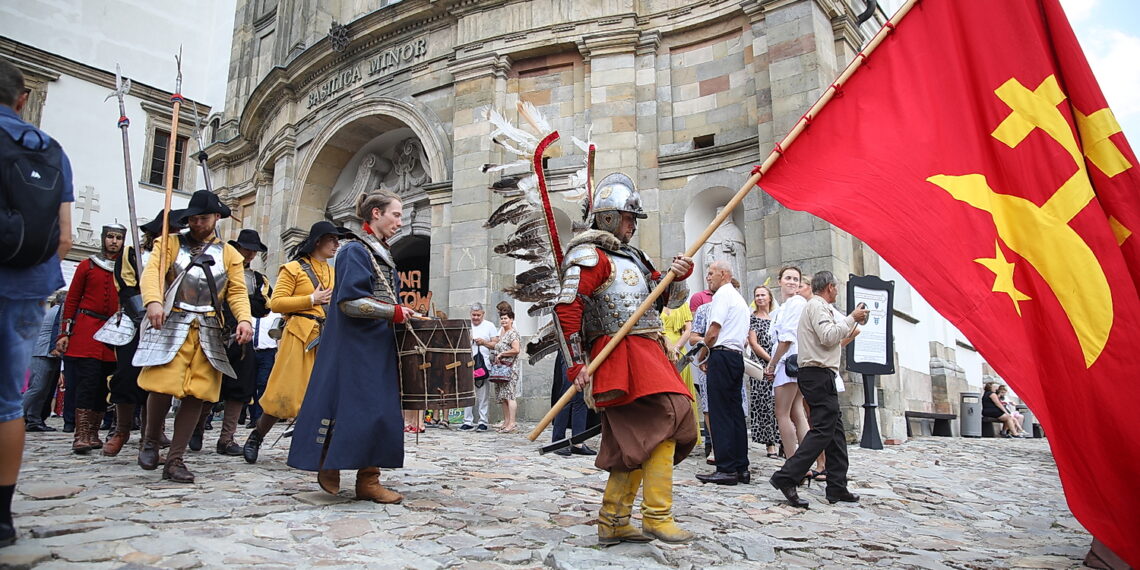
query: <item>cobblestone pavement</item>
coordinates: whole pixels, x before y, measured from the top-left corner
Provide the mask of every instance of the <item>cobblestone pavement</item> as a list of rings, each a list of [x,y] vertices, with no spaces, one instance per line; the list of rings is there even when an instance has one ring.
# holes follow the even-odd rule
[[[701,486],[693,474],[712,469],[695,455],[676,468],[674,512],[682,526],[701,535],[689,545],[647,544],[598,547],[594,522],[606,476],[586,457],[540,456],[523,434],[472,433],[437,429],[408,437],[405,469],[382,472],[382,480],[407,497],[402,505],[386,506],[350,500],[353,472],[344,473],[341,498],[319,492],[314,475],[286,467],[287,439],[270,448],[282,428],[274,429],[256,465],[213,453],[216,431],[207,432],[205,450],[186,456],[198,484],[182,485],[160,481],[160,471],[146,472],[136,467],[137,433],[118,458],[70,454],[70,433],[30,433],[14,510],[20,537],[16,545],[0,550],[0,566],[51,568],[238,567],[498,568],[817,567],[963,568],[1079,566],[1091,539],[1068,511],[1046,440],[923,438],[879,451],[851,447],[851,489],[864,497],[859,505],[827,505],[819,485],[800,491],[812,504],[807,511],[784,506],[766,480],[779,464],[758,447],[752,449],[753,484],[731,487]],[[239,441],[249,432],[239,427]]]

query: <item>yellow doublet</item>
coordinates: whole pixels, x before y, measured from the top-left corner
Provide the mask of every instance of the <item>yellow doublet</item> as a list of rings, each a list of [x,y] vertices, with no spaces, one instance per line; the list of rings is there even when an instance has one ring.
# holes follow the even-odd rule
[[[278,345],[277,355],[264,393],[259,402],[265,413],[278,418],[292,418],[297,416],[305,395],[318,348],[306,351],[306,346],[320,334],[317,321],[304,317],[292,316],[287,318],[287,322]],[[316,289],[298,261],[292,261],[282,266],[269,305],[272,310],[283,315],[299,313],[325,318],[325,306],[314,306],[311,295]],[[305,257],[324,288],[331,289],[334,284],[334,274],[327,262]]]
[[[160,366],[144,367],[138,378],[139,387],[147,391],[167,394],[180,398],[189,396],[210,402],[219,401],[222,374],[211,365],[201,347],[198,326],[194,324],[178,352],[170,363]],[[223,258],[220,265],[227,273],[227,284],[218,294],[222,303],[228,302],[238,322],[252,323],[248,296],[244,280],[243,257],[231,245],[223,244]],[[164,301],[159,282],[160,275],[165,273],[173,262],[180,246],[178,235],[170,235],[165,242],[157,241],[152,256],[143,271],[141,288],[144,304]],[[166,248],[166,267],[159,268],[158,257],[162,247]],[[216,242],[216,238],[211,237],[211,242]]]

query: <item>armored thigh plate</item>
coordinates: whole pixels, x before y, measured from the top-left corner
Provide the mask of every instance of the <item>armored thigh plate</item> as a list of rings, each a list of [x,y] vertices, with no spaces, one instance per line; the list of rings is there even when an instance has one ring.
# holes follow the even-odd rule
[[[131,364],[137,367],[160,366],[170,363],[183,345],[193,323],[197,321],[199,328],[199,338],[202,349],[211,365],[217,370],[231,377],[236,377],[227,357],[220,324],[216,318],[192,312],[174,311],[166,318],[162,329],[154,329],[148,320],[144,320],[138,347]]]

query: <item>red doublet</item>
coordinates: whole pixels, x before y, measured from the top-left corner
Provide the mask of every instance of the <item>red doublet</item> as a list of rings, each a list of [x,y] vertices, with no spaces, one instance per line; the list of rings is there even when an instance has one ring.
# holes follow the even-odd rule
[[[112,273],[92,263],[88,258],[79,264],[73,277],[64,306],[62,319],[75,319],[65,356],[77,358],[92,358],[112,362],[116,360],[112,347],[93,339],[93,335],[106,321],[78,311],[81,309],[105,316],[112,316],[118,309],[117,293]]]
[[[593,376],[593,394],[602,394],[613,391],[625,394],[609,400],[596,402],[599,407],[619,406],[649,395],[661,393],[676,393],[692,397],[676,370],[666,357],[660,344],[655,340],[641,336],[628,335],[620,341],[607,359],[602,363]],[[602,261],[593,267],[582,267],[577,298],[571,303],[557,305],[555,309],[564,334],[568,337],[581,330],[581,323],[584,306],[581,297],[589,297],[609,279],[611,268],[610,262]],[[611,337],[601,335],[589,349],[591,359],[596,358]],[[568,371],[569,379],[574,380],[583,365],[574,365]],[[608,260],[608,255],[603,249],[597,248],[601,260]]]

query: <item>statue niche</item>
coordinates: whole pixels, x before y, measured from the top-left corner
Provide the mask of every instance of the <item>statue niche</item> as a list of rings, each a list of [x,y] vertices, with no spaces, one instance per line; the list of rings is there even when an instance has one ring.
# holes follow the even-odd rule
[[[744,285],[746,252],[743,232],[734,223],[730,215],[712,235],[703,248],[703,267],[705,274],[710,265],[715,261],[722,260],[727,262],[732,269],[734,277]],[[722,212],[723,206],[716,210],[717,216]]]

